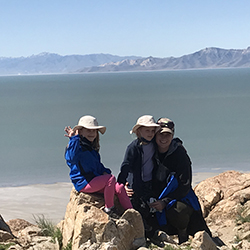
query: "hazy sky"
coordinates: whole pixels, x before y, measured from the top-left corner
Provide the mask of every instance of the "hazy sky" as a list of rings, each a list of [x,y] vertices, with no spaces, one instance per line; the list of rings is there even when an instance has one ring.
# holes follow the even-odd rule
[[[0,0],[0,57],[15,57],[36,55],[42,52],[56,53],[62,55],[104,53],[122,56],[126,55],[165,57],[172,56],[176,57],[194,52],[207,47],[216,47],[228,49],[244,49],[250,46],[250,0],[244,0],[114,0]]]

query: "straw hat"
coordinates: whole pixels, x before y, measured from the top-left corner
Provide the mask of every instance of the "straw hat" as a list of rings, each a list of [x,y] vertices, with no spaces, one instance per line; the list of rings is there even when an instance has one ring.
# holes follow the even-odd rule
[[[173,136],[175,131],[175,126],[173,121],[167,118],[160,118],[159,120],[158,118],[157,124],[159,124],[161,128],[160,131],[160,133],[168,132],[172,134]]]
[[[74,131],[83,127],[87,129],[96,129],[102,133],[103,134],[105,133],[106,129],[106,127],[104,126],[99,126],[96,118],[92,116],[88,115],[84,116],[79,119],[78,125],[74,126],[73,129]]]
[[[156,124],[154,119],[153,116],[149,115],[146,115],[139,117],[136,123],[133,127],[131,131],[130,130],[131,135],[132,133],[136,133],[136,131],[139,127],[143,126],[148,127],[153,127],[160,128],[160,125]]]

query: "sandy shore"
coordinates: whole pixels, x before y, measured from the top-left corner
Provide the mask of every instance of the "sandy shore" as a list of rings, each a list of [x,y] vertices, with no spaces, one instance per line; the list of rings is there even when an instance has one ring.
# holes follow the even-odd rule
[[[5,221],[18,218],[26,220],[34,224],[34,216],[39,216],[43,215],[54,223],[56,224],[61,221],[64,217],[66,209],[67,204],[68,204],[72,187],[72,183],[58,183],[54,184],[47,184],[41,185],[41,184],[25,186],[15,187],[8,187],[0,188],[0,213]]]
[[[34,223],[34,216],[40,216],[44,215],[46,219],[50,220],[56,224],[60,222],[64,217],[67,205],[69,201],[70,194],[72,187],[73,187],[71,183],[58,183],[54,184],[41,185],[41,184],[25,186],[17,187],[8,187],[0,188],[0,213],[6,221],[19,218]],[[217,175],[217,173],[194,173],[193,176],[193,187],[201,181],[213,176]]]

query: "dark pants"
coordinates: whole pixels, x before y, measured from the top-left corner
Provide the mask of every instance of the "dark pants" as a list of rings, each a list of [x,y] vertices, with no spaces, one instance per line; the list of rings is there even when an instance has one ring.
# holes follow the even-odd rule
[[[185,204],[185,203],[178,201],[169,209],[166,212],[167,225],[162,226],[162,228],[167,234],[171,235],[178,234],[178,231],[181,230],[187,229],[190,221],[191,215],[193,214],[194,210],[191,206]]]
[[[151,197],[153,197],[152,194],[152,184],[150,180],[149,182],[145,182],[143,183],[143,187],[141,190],[142,192],[138,195],[136,192],[131,199],[131,203],[132,203],[134,209],[138,211],[141,214],[144,225],[146,237],[151,238],[154,234],[157,229],[159,229],[158,223],[156,218],[154,214],[150,212],[150,207],[148,206],[148,202]]]
[[[194,236],[195,233],[199,231],[205,231],[210,235],[208,236],[212,237],[212,234],[206,223],[204,218],[202,214],[202,213],[201,209],[200,211],[194,211],[192,215],[191,216],[190,221],[188,227],[188,234]]]
[[[207,225],[204,219],[201,211],[196,211],[190,206],[182,202],[178,201],[169,209],[166,212],[167,225],[161,227],[161,229],[167,233],[167,234],[172,235],[181,234],[181,233],[186,231],[186,234],[194,236],[195,233],[199,231],[206,231],[211,237],[211,232],[207,226]]]
[[[150,213],[150,209],[147,203],[142,197],[134,196],[131,200],[133,207],[136,210],[140,213],[143,221],[145,232],[146,237],[150,238],[154,236],[155,231],[159,228],[157,220],[154,214]]]
[[[180,244],[188,240],[188,227],[190,220],[191,217],[194,211],[194,209],[190,206],[182,202],[178,201],[170,208],[166,212],[167,225],[163,226],[162,227],[161,229],[170,235],[174,235],[177,234],[178,236],[179,244]]]

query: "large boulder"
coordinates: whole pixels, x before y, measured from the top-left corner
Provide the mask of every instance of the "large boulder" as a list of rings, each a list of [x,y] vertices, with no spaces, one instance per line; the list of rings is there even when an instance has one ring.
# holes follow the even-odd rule
[[[249,239],[249,235],[247,232],[250,224],[241,222],[240,217],[245,218],[250,216],[249,200],[250,200],[250,173],[242,173],[234,171],[227,171],[216,176],[207,179],[198,184],[194,189],[195,192],[198,197],[201,204],[204,216],[213,234],[221,238],[226,244],[233,244],[236,238],[243,240],[245,239]]]
[[[209,216],[211,218],[215,219],[218,217],[229,218],[236,215],[238,207],[242,205],[250,199],[250,174],[233,171],[227,171],[211,178],[206,179],[197,185],[194,190],[199,199],[202,206],[203,212],[205,217]]]
[[[226,219],[230,219],[233,217],[235,218],[238,212],[247,201],[250,200],[250,174],[233,171],[227,171],[211,178],[206,179],[197,185],[194,189],[195,192],[199,198],[203,211],[204,216],[213,221],[216,222]]]
[[[81,249],[107,249],[120,250],[135,249],[145,244],[144,228],[141,216],[136,210],[132,209],[126,210],[119,219],[110,218],[106,213],[102,211],[101,207],[104,206],[104,200],[102,195],[96,194],[89,194],[79,193],[73,188],[71,192],[70,199],[66,209],[65,218],[58,226],[61,228],[63,236],[63,246],[66,246],[70,241],[72,244],[72,250]],[[120,214],[122,212],[116,199],[116,205]]]

